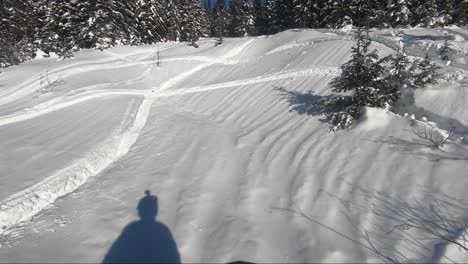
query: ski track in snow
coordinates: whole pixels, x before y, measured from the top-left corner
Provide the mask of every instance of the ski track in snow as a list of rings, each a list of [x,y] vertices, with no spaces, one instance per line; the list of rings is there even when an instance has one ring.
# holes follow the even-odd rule
[[[148,118],[152,104],[157,97],[148,95],[156,91],[160,92],[168,90],[177,83],[201,70],[219,62],[219,60],[211,60],[190,70],[175,76],[156,88],[144,91],[133,90],[121,91],[110,91],[88,92],[84,95],[77,95],[73,98],[57,104],[43,103],[46,107],[36,106],[38,110],[17,115],[5,117],[0,120],[3,125],[26,120],[92,99],[108,95],[130,95],[145,96],[138,109],[131,126],[120,133],[113,135],[94,150],[86,154],[86,158],[80,159],[69,166],[57,172],[38,183],[22,191],[12,195],[0,202],[0,234],[19,223],[27,220],[53,203],[57,199],[75,190],[85,182],[88,178],[96,175],[127,153],[138,138]],[[227,53],[222,59],[226,60],[237,55],[255,39],[251,39]]]
[[[282,51],[289,49],[307,46],[316,44],[321,43],[333,41],[353,40],[355,39],[352,37],[343,37],[341,38],[333,38],[315,39],[310,41],[297,43],[298,42],[296,42],[278,47],[266,53],[265,55],[269,55]]]
[[[379,205],[379,200],[359,199],[363,193],[371,198],[379,197],[365,192],[393,190],[395,195],[383,196],[389,204],[397,202],[396,195],[403,195],[403,201],[409,201],[405,194],[421,194],[413,186],[452,184],[447,180],[432,176],[452,177],[446,160],[430,169],[431,162],[420,161],[423,166],[418,166],[408,153],[387,152],[388,144],[376,144],[371,140],[383,138],[407,126],[399,123],[390,134],[376,129],[374,134],[359,133],[359,127],[342,137],[326,134],[321,127],[314,127],[316,119],[289,113],[287,101],[278,99],[279,94],[271,88],[277,83],[301,93],[311,88],[320,96],[324,94],[327,80],[340,72],[339,67],[322,65],[337,65],[348,56],[344,50],[351,46],[348,35],[333,34],[330,38],[304,39],[305,35],[299,35],[298,40],[288,38],[268,52],[259,54],[255,45],[248,45],[257,38],[235,43],[224,57],[198,56],[193,49],[194,56],[168,57],[161,62],[192,62],[193,67],[173,75],[171,70],[156,86],[150,79],[155,62],[154,49],[122,54],[107,51],[113,58],[78,63],[55,68],[49,71],[66,76],[102,69],[114,69],[136,66],[143,69],[138,76],[119,82],[97,84],[51,94],[40,102],[33,100],[14,105],[18,110],[7,108],[8,114],[0,118],[0,127],[25,121],[91,100],[110,97],[124,97],[132,101],[126,109],[107,138],[56,171],[47,172],[41,182],[12,195],[0,202],[0,247],[5,246],[4,260],[10,261],[31,259],[38,252],[41,259],[65,257],[87,262],[95,262],[130,216],[126,211],[143,188],[156,191],[162,202],[160,221],[166,223],[174,234],[184,262],[225,262],[238,259],[260,262],[268,261],[303,262],[318,260],[322,262],[377,262],[370,252],[329,235],[326,231],[295,218],[282,221],[281,213],[266,212],[271,208],[293,206],[314,218],[360,241],[360,232],[368,230],[373,241],[385,242],[383,247],[377,243],[376,247],[399,257],[400,247],[412,242],[387,237],[382,240],[372,236],[374,220],[370,210],[346,207],[361,204]],[[38,74],[8,90],[3,105],[32,94],[39,79]],[[317,52],[288,68],[286,54],[304,51],[311,44],[337,40],[321,48],[332,52]],[[227,81],[220,77],[204,80],[215,64],[236,66],[222,68],[235,74]],[[112,213],[105,212],[106,205],[89,203],[89,198],[121,204],[124,209],[112,208]],[[61,217],[62,209],[69,221],[61,231],[50,221]],[[83,244],[72,254],[45,253],[48,247],[58,251],[75,247],[77,242]],[[235,59],[249,46],[260,57]],[[352,213],[351,226],[339,215],[342,205]],[[253,64],[265,55],[270,55],[271,64]],[[385,219],[376,223],[391,227],[392,220]],[[329,190],[336,199],[323,200]],[[156,99],[180,95],[166,102]],[[56,208],[39,213],[56,202]],[[52,235],[46,234],[49,228],[59,232]],[[73,198],[57,199],[70,193]],[[131,182],[138,186],[128,187],[125,183]],[[24,241],[15,246],[16,238]],[[273,67],[259,70],[252,67]],[[102,224],[106,228],[89,226]],[[225,89],[221,92],[201,93]],[[88,179],[100,173],[99,178]],[[249,78],[241,76],[247,71]]]
[[[181,80],[173,78],[160,86],[154,87],[151,91],[134,89],[123,89],[115,90],[107,89],[99,90],[93,89],[91,92],[91,88],[96,88],[99,86],[91,86],[79,89],[87,91],[71,96],[57,97],[34,106],[25,110],[6,116],[0,117],[0,126],[7,125],[27,120],[87,101],[107,96],[140,96],[152,98],[175,96],[220,89],[240,86],[259,83],[291,78],[313,76],[335,76],[341,71],[336,67],[321,67],[311,68],[293,71],[289,71],[247,79],[202,86],[198,86],[173,90],[168,89]],[[181,78],[185,78],[213,64],[212,62],[207,64],[203,64],[193,69],[182,74]],[[103,87],[108,85],[99,85]]]

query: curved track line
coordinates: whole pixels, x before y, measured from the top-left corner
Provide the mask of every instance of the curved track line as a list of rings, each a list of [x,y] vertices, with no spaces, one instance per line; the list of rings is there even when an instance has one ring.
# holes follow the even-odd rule
[[[65,168],[36,184],[7,198],[0,203],[0,235],[9,228],[21,222],[29,219],[39,212],[46,208],[57,199],[75,190],[83,184],[88,178],[96,175],[127,153],[136,141],[140,134],[148,119],[151,108],[154,98],[150,98],[146,97],[140,105],[131,127],[120,133],[111,137],[93,151],[87,153],[86,157]],[[215,63],[213,62],[207,62],[189,71],[178,75],[162,84],[159,90],[163,91],[192,74]],[[253,40],[250,40],[228,53],[224,58],[236,56]]]
[[[306,42],[302,42],[300,43],[296,41],[290,44],[287,44],[276,48],[266,53],[265,55],[271,55],[271,54],[286,50],[288,49],[302,47],[320,43],[335,41],[339,41],[346,40],[344,41],[354,40],[354,38],[352,37],[345,37],[345,36],[341,38],[332,38],[314,39]]]
[[[83,70],[83,68],[79,68],[79,73],[96,70],[97,69],[107,69],[105,68],[96,68],[102,64],[107,65],[111,65],[119,62],[115,57],[113,58],[106,58],[94,61],[82,61],[53,68],[48,70],[48,73],[50,75],[61,73],[69,70],[73,70],[77,67],[87,66],[90,70]],[[13,86],[13,87],[4,92],[0,94],[0,105],[16,100],[15,95],[29,86],[39,86],[41,75],[44,75],[47,71],[43,71],[33,77]],[[135,55],[142,54],[142,52],[134,52],[136,53],[131,53],[124,56],[131,56]],[[137,65],[134,62],[131,66],[134,64]],[[73,75],[70,74],[66,76]],[[33,92],[37,90],[36,88]],[[21,93],[21,95],[25,93]],[[13,97],[12,99],[9,97]]]
[[[207,63],[198,66],[165,82],[162,86],[156,87],[150,92],[146,90],[97,90],[89,91],[87,86],[87,91],[70,97],[61,97],[55,98],[37,105],[29,109],[6,116],[0,117],[0,126],[6,125],[23,121],[38,117],[42,115],[93,99],[102,97],[115,95],[130,96],[148,96],[152,98],[176,96],[200,92],[259,83],[298,77],[315,76],[335,76],[341,71],[336,67],[321,67],[305,69],[296,71],[282,72],[272,75],[261,76],[253,78],[204,86],[198,86],[175,90],[166,91],[176,83],[182,79],[213,64]]]
[[[96,175],[102,171],[115,161],[127,153],[138,137],[145,124],[151,108],[152,100],[145,99],[141,104],[132,126],[120,134],[114,135],[94,150],[86,154],[86,158],[80,159],[69,166],[57,172],[51,176],[28,188],[5,199],[0,205],[0,234],[8,228],[22,221],[29,219],[52,203],[58,198],[63,196],[75,190],[85,182],[88,178]]]
[[[120,91],[110,90],[109,91],[101,90],[102,91],[90,92],[86,92],[75,96],[69,97],[60,97],[37,105],[32,108],[6,116],[0,117],[0,126],[2,126],[14,123],[20,122],[38,117],[49,113],[69,107],[89,100],[103,97],[111,95],[134,96],[143,96],[147,95],[147,91],[129,90],[124,90]]]
[[[129,63],[114,65],[113,64],[120,63],[114,59],[106,59],[93,63],[77,63],[57,68],[49,71],[49,75],[61,73],[61,80],[77,74],[99,70],[106,70],[130,67],[138,65],[142,65],[146,66],[155,64],[157,60],[147,60],[141,61],[131,60],[127,58],[125,61]],[[12,88],[0,95],[0,105],[6,104],[26,96],[30,95],[38,90],[39,90],[41,75],[45,73],[43,72],[38,75],[21,83],[16,85]],[[230,65],[238,63],[238,61],[226,60],[231,56],[230,55],[223,58],[213,58],[205,56],[190,56],[164,59],[160,62],[181,61],[200,61],[212,64],[217,64],[215,63]],[[74,69],[76,67],[81,65],[88,65],[84,68]],[[133,53],[126,56],[131,56],[137,54],[143,54],[143,52]],[[116,53],[107,52],[112,55]],[[110,62],[111,64],[100,64]],[[247,42],[243,45],[251,43]]]
[[[220,89],[259,83],[272,81],[277,80],[293,78],[297,77],[316,76],[335,76],[340,73],[340,69],[337,67],[319,67],[315,68],[312,68],[295,71],[283,72],[272,75],[261,76],[249,79],[232,81],[228,82],[210,85],[202,86],[198,86],[176,90],[172,90],[154,95],[153,97],[163,97],[176,96],[200,92]]]

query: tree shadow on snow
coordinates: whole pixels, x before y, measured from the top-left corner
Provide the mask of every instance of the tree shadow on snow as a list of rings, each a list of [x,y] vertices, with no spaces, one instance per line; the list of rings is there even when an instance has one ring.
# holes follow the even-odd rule
[[[284,99],[289,103],[291,112],[295,112],[301,115],[320,116],[324,117],[319,119],[322,123],[330,123],[330,115],[339,111],[341,106],[326,105],[325,102],[328,102],[332,99],[338,97],[334,95],[321,96],[314,94],[313,91],[301,92],[293,91],[280,87],[275,87],[275,90],[280,92],[280,96]]]
[[[467,148],[459,144],[448,142],[444,148],[444,149],[437,148],[432,144],[429,141],[414,137],[413,139],[406,139],[390,136],[383,139],[373,140],[368,141],[372,141],[391,145],[391,149],[407,153],[410,155],[420,157],[431,161],[436,162],[444,160],[463,161],[468,161],[468,150]]]
[[[457,138],[464,137],[468,137],[468,127],[458,120],[450,117],[441,115],[431,111],[429,111],[422,107],[411,105],[413,106],[408,106],[401,109],[396,110],[397,113],[403,114],[404,112],[411,113],[415,114],[416,118],[420,118],[425,117],[429,121],[435,123],[436,126],[444,130],[449,131],[453,131],[453,135],[449,139],[454,142]],[[462,144],[466,145],[468,142],[467,143],[463,142]]]
[[[155,220],[158,212],[158,199],[147,190],[144,197],[140,199],[137,209],[140,219],[127,225],[112,246],[104,258],[103,263],[180,263],[180,257],[176,243],[168,227],[161,223]]]
[[[468,246],[468,236],[466,232],[468,228],[468,205],[463,201],[428,186],[421,186],[419,199],[412,199],[398,196],[386,190],[376,190],[363,187],[350,182],[341,177],[339,181],[349,187],[351,196],[346,197],[327,192],[330,197],[338,200],[343,207],[342,213],[350,224],[354,227],[356,232],[361,234],[361,241],[381,256],[385,256],[385,262],[403,263],[408,262],[438,263],[453,261],[445,253],[450,241],[460,241]],[[426,256],[426,259],[414,259],[419,256]],[[397,247],[395,241],[399,241]]]
[[[275,90],[279,91],[282,97],[287,100],[290,106],[290,111],[296,112],[300,114],[304,114],[316,116],[322,114],[322,109],[319,103],[324,97],[316,95],[311,91],[304,93],[299,92],[295,91],[291,91],[281,87],[276,87]]]

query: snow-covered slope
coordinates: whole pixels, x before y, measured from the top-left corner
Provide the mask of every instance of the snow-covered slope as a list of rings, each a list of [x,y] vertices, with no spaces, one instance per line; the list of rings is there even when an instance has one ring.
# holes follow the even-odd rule
[[[461,226],[468,221],[468,145],[468,96],[468,30],[455,28],[442,30],[400,30],[373,32],[372,37],[381,54],[390,54],[401,39],[411,56],[423,56],[428,50],[435,58],[445,32],[456,35],[453,43],[457,51],[449,67],[444,67],[441,84],[416,92],[416,104],[406,116],[369,108],[360,124],[350,131],[331,133],[310,104],[329,93],[328,82],[340,72],[338,67],[348,59],[354,39],[344,33],[321,30],[291,30],[267,37],[229,39],[215,48],[213,39],[202,40],[198,49],[179,43],[161,44],[161,66],[156,67],[156,46],[120,47],[105,51],[81,51],[72,60],[40,59],[9,68],[0,75],[0,262],[97,262],[102,260],[125,226],[137,218],[136,207],[146,189],[159,198],[158,220],[170,228],[183,262],[222,262],[242,259],[257,262],[295,262],[468,261],[467,255],[420,230],[393,227],[405,223],[430,227],[447,225],[449,239],[457,240],[466,230]],[[425,124],[435,124],[442,133],[456,129],[448,144],[437,150],[407,131]]]

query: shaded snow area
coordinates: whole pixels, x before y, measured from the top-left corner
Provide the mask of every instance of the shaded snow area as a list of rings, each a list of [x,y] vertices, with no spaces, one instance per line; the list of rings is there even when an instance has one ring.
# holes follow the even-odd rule
[[[391,54],[402,44],[411,58],[423,57],[427,51],[442,68],[440,84],[416,91],[416,103],[398,114],[385,109],[366,108],[358,124],[348,131],[330,133],[313,103],[330,93],[328,82],[340,73],[340,66],[348,60],[354,41],[350,32],[323,30],[291,30],[267,37],[231,39],[216,47],[213,39],[200,40],[198,50],[183,43],[160,44],[160,63],[157,67],[157,46],[119,47],[103,51],[81,50],[73,59],[39,58],[4,70],[0,75],[0,262],[94,262],[124,260],[131,255],[142,261],[225,262],[237,260],[266,262],[468,262],[468,254],[436,237],[434,233],[453,241],[460,241],[467,231],[468,209],[468,30],[456,28],[435,30],[385,30],[371,33],[373,45],[381,55]],[[450,135],[446,143],[438,148],[410,131],[429,127],[439,137]],[[445,33],[455,35],[452,42],[454,50],[449,67],[438,58],[437,49],[443,45]]]

